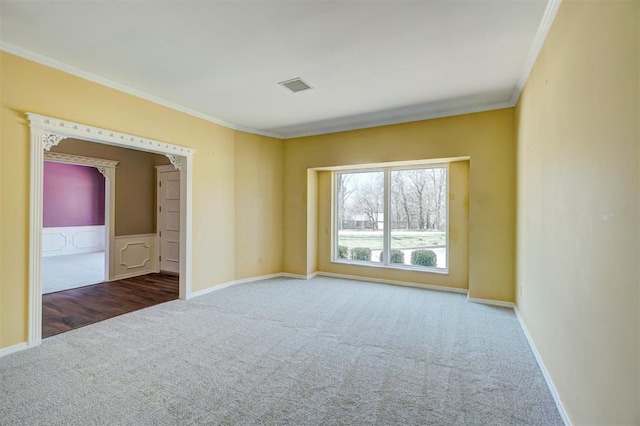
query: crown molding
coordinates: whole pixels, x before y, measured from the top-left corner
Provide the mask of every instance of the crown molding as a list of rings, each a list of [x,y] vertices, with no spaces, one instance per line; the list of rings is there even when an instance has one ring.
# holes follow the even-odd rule
[[[96,74],[84,70],[57,60],[45,56],[2,41],[0,41],[0,50],[23,58],[67,73],[75,76],[137,97],[166,107],[234,130],[276,138],[283,139],[280,135],[230,123],[225,121],[199,112],[159,97],[150,94]]]
[[[549,0],[545,9],[542,20],[531,45],[519,78],[509,101],[498,103],[447,109],[422,114],[403,117],[394,117],[387,119],[375,119],[368,122],[333,124],[329,122],[307,131],[282,134],[232,124],[136,89],[45,56],[29,51],[8,43],[0,41],[0,50],[10,53],[15,55],[76,76],[184,113],[234,130],[280,139],[288,139],[385,126],[460,115],[514,107],[518,100],[548,33],[562,0]]]
[[[534,38],[523,67],[510,101],[511,106],[515,106],[517,102],[533,68],[537,58],[543,46],[554,19],[556,15],[562,0],[549,0],[545,9],[542,20]]]

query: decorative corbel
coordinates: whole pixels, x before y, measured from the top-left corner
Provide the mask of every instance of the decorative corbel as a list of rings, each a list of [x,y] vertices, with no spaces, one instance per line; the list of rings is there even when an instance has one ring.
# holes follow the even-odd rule
[[[170,161],[176,170],[181,170],[182,161],[182,157],[177,155],[165,154],[165,155]]]
[[[62,140],[68,138],[65,136],[45,132],[43,136],[43,147],[45,151],[50,151],[51,148],[58,145]]]
[[[103,166],[96,166],[96,169],[102,174],[104,178],[108,178],[107,173],[107,168]]]

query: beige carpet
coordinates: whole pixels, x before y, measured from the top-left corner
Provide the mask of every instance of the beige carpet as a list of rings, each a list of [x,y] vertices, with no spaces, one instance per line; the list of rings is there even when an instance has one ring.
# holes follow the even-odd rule
[[[562,425],[552,398],[512,310],[468,303],[464,295],[317,277],[309,281],[281,279],[238,285],[188,301],[173,301],[47,339],[42,346],[0,358],[0,424],[5,425],[173,425],[206,424],[235,425],[285,424],[298,425],[395,425]]]

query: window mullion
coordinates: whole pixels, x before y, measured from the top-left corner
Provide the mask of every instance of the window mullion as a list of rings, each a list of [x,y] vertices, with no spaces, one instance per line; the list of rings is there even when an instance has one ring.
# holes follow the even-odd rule
[[[383,215],[384,219],[383,224],[384,224],[383,241],[383,254],[384,252],[383,261],[384,265],[390,265],[391,253],[390,249],[391,245],[391,213],[390,215],[391,207],[390,174],[389,169],[384,169],[384,202]]]

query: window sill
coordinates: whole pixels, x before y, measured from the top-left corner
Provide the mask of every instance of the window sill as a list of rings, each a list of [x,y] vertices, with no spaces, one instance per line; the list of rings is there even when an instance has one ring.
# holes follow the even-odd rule
[[[449,269],[444,269],[425,267],[421,267],[406,265],[395,264],[391,265],[385,265],[381,263],[367,262],[363,261],[345,260],[332,260],[331,263],[355,266],[361,266],[385,269],[399,270],[406,271],[411,271],[436,274],[441,275],[449,275]]]

